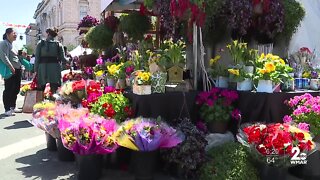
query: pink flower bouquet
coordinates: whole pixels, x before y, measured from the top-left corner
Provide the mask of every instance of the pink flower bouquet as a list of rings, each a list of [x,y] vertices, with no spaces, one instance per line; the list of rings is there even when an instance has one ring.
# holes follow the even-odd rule
[[[176,146],[183,141],[184,137],[174,129],[163,122],[157,122],[156,120],[150,119],[138,118],[136,119],[128,120],[122,124],[115,135],[116,136],[116,140],[120,146],[121,146],[137,151],[152,151],[156,150],[160,148],[170,148]]]
[[[57,123],[58,123],[56,116],[56,111],[55,113],[56,108],[56,104],[52,102],[42,102],[34,105],[33,110],[32,118],[30,121],[30,123],[39,128],[50,134],[52,137],[56,138],[60,136],[60,133],[57,127]]]
[[[72,102],[77,104],[81,103],[84,98],[86,98],[86,82],[85,80],[82,80],[78,81],[74,81],[68,82],[63,85],[60,90],[60,95],[64,98]]]

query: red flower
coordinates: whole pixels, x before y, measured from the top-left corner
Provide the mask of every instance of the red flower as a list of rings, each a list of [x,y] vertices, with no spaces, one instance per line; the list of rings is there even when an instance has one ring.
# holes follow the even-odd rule
[[[134,113],[133,115],[133,111],[131,107],[127,106],[124,108],[125,113],[126,112],[128,116],[129,117],[133,117]]]
[[[72,83],[72,88],[74,91],[81,90],[85,89],[85,85],[86,85],[84,80],[79,80],[81,81],[76,81]]]
[[[112,107],[108,108],[107,108],[104,112],[107,117],[113,118],[114,117],[116,113]]]
[[[85,99],[83,99],[81,103],[84,108],[88,108],[88,101]]]

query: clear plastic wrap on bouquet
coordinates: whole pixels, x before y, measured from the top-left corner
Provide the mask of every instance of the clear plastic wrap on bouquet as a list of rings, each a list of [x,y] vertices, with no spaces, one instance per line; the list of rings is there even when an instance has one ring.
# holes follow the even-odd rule
[[[100,117],[96,117],[96,122],[94,126],[95,137],[96,149],[96,153],[99,154],[105,154],[114,152],[118,147],[118,145],[113,135],[116,130],[117,132],[117,124],[115,120],[105,120],[104,118]]]
[[[274,124],[263,124],[258,123],[254,124],[243,124],[239,130],[237,137],[238,141],[243,145],[247,147],[253,158],[257,161],[271,166],[280,167],[286,167],[295,166],[296,164],[292,162],[292,158],[295,153],[294,148],[298,148],[298,151],[302,154],[307,156],[314,152],[316,148],[316,144],[312,142],[312,138],[310,134],[293,126],[286,124],[282,124],[278,123]]]

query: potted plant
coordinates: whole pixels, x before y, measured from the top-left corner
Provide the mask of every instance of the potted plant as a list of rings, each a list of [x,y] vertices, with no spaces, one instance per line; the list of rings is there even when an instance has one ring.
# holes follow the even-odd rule
[[[171,171],[181,177],[178,178],[193,178],[198,177],[200,168],[206,161],[205,152],[205,148],[207,144],[207,140],[205,138],[205,134],[201,131],[199,131],[195,125],[188,119],[181,119],[176,128],[181,131],[185,135],[185,139],[182,143],[175,147],[170,149],[161,151],[162,158],[165,160],[166,166]]]
[[[133,40],[132,41],[136,42],[143,39],[144,38],[144,34],[146,34],[151,28],[152,27],[151,20],[148,16],[144,15],[139,12],[134,11],[126,15],[121,16],[120,19],[120,24],[119,26],[120,30],[128,34],[129,38]]]
[[[261,53],[261,55],[256,62],[256,71],[254,76],[254,80],[258,80],[257,92],[263,92],[272,93],[278,87],[280,87],[280,83],[287,79],[291,79],[290,75],[289,74],[292,70],[292,68],[285,63],[285,61],[278,56],[270,54],[265,55]]]
[[[260,175],[261,180],[270,179],[286,179],[287,169],[290,166],[296,164],[291,162],[296,160],[292,156],[297,156],[303,154],[305,159],[312,151],[315,147],[315,143],[312,140],[311,135],[307,132],[291,125],[278,123],[274,124],[262,124],[259,123],[255,124],[243,124],[237,136],[238,141],[248,148],[249,152],[256,162],[259,167]],[[301,154],[296,154],[297,150]]]
[[[96,18],[89,15],[88,15],[84,17],[83,18],[78,25],[77,30],[81,30],[80,31],[79,35],[86,33],[87,33],[91,26],[92,27],[96,26],[100,23],[99,22]]]
[[[277,39],[281,41],[283,38],[286,43],[288,45],[293,35],[297,30],[301,22],[305,15],[305,11],[300,2],[295,0],[283,0],[282,2],[284,9],[284,15],[285,13],[284,20],[284,27],[283,31],[276,36]]]
[[[210,59],[209,63],[210,67],[209,72],[213,80],[215,87],[224,88],[228,88],[228,72],[226,67],[218,62],[221,58],[221,57],[222,56],[218,55],[211,59]]]
[[[230,75],[231,80],[237,82],[237,90],[240,91],[251,91],[253,86],[252,79],[253,74],[252,73],[248,73],[245,69],[244,66],[239,65],[233,68],[227,70],[229,71]]]
[[[218,147],[212,149],[207,153],[210,157],[211,160],[204,165],[201,169],[201,174],[200,179],[203,180],[224,179],[233,180],[241,180],[239,179],[246,180],[244,179],[259,180],[258,172],[255,166],[250,162],[250,158],[249,154],[247,150],[244,146],[239,143],[235,142],[231,142],[222,145]]]
[[[134,82],[133,87],[133,92],[134,94],[143,95],[147,95],[151,94],[151,73],[149,72],[141,71],[137,71],[135,74]]]
[[[226,133],[229,121],[233,118],[238,119],[240,118],[240,114],[238,110],[231,105],[238,99],[238,95],[236,91],[228,90],[222,90],[217,88],[213,88],[208,92],[202,92],[197,96],[196,104],[200,106],[200,111],[199,109],[200,116],[207,124],[208,129],[212,133]]]
[[[173,42],[173,38],[169,40],[165,40],[163,44],[161,46],[162,53],[161,58],[161,62],[168,72],[168,81],[171,82],[182,82],[183,80],[183,73],[185,65],[186,57],[186,51],[185,53],[186,46],[185,42],[181,40],[176,41],[178,42]]]
[[[99,97],[95,97],[93,93],[93,95],[91,98],[89,95],[88,99],[90,99],[95,98],[96,100],[90,103],[90,111],[91,113],[100,115],[109,119],[114,119],[118,122],[122,122],[123,121],[127,119],[125,118],[131,117],[133,114],[132,107],[131,109],[129,101],[122,93],[115,91],[113,92],[109,92]]]
[[[317,120],[320,115],[316,108],[320,104],[319,100],[319,96],[315,97],[308,93],[305,94],[300,96],[296,96],[288,101],[285,101],[285,105],[286,104],[294,111],[289,116],[285,116],[284,118],[284,122],[287,123],[293,123],[298,124],[298,127],[306,126],[305,130],[309,131],[317,137],[319,143],[320,139],[320,122]]]
[[[115,87],[116,83],[119,78],[121,73],[123,73],[124,76],[124,72],[121,69],[123,64],[119,63],[121,64],[108,63],[107,68],[107,82],[108,86],[110,86]],[[124,78],[123,75],[122,78]]]
[[[254,12],[253,17],[253,27],[255,30],[255,38],[258,42],[260,44],[266,44],[273,43],[273,41],[276,35],[282,32],[284,28],[284,20],[285,14],[284,7],[281,1],[280,0],[266,1],[262,1],[256,0],[252,2],[252,5],[254,9],[260,9],[258,13]],[[269,49],[269,52],[265,51],[258,51],[261,53],[272,53],[272,49]]]
[[[91,28],[85,36],[85,39],[89,46],[91,48],[100,50],[105,49],[110,46],[112,45],[112,43],[113,31],[103,24],[101,24]]]

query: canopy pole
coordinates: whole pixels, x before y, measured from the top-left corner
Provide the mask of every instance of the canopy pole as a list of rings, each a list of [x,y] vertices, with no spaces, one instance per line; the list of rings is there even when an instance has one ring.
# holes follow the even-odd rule
[[[197,80],[198,78],[198,63],[197,65],[198,57],[198,40],[197,33],[198,35],[197,27],[196,23],[193,23],[193,48],[194,64],[194,90],[197,90],[198,86]]]

